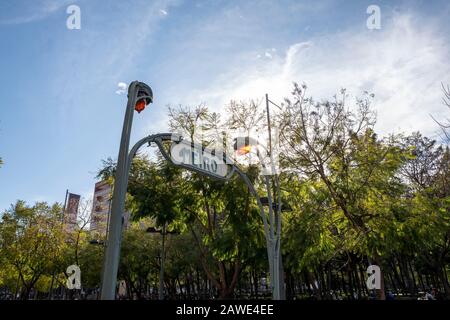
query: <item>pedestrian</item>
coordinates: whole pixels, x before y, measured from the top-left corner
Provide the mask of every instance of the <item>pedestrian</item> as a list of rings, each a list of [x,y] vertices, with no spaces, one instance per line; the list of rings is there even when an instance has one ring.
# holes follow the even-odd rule
[[[431,293],[435,292],[434,288],[433,291],[432,289],[430,293],[430,290],[426,290],[428,291],[425,293],[425,300],[435,300],[435,296]]]
[[[386,300],[395,300],[395,295],[391,292],[393,291],[389,290],[387,295]]]

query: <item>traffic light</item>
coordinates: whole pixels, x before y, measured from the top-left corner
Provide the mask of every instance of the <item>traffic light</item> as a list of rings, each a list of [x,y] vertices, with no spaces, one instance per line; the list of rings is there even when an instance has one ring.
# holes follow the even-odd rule
[[[244,155],[250,153],[252,149],[252,145],[249,137],[245,137],[244,139],[240,138],[239,139],[237,138],[234,139],[234,149],[238,155]],[[243,142],[243,144],[241,140],[245,140]],[[238,139],[239,141],[239,146],[238,143]]]
[[[135,97],[135,100],[134,109],[139,113],[144,110],[146,106],[153,102],[153,93],[150,87],[144,83],[136,81],[131,84],[130,85],[128,94]]]
[[[143,99],[139,100],[138,100],[135,105],[135,110],[139,113],[145,109],[146,105],[146,101]]]

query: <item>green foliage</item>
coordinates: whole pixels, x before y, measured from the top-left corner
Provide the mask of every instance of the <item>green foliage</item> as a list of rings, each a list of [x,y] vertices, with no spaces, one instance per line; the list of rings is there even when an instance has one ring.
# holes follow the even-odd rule
[[[282,258],[292,298],[301,287],[302,295],[330,298],[331,290],[337,290],[343,296],[353,299],[353,293],[367,294],[364,284],[364,272],[369,264],[378,264],[382,268],[386,286],[417,294],[419,281],[437,285],[450,297],[450,288],[448,283],[450,240],[450,148],[418,134],[379,137],[374,130],[375,118],[370,106],[372,95],[366,94],[349,107],[345,90],[332,101],[317,102],[306,96],[306,86],[295,85],[293,93],[274,117],[273,124],[280,129],[281,198],[290,210],[282,213]],[[144,156],[137,156],[132,163],[125,207],[132,213],[132,225],[123,235],[118,279],[127,281],[128,298],[148,298],[152,288],[158,287],[162,250],[162,235],[145,232],[148,227],[167,228],[168,233],[165,237],[165,286],[170,297],[209,297],[230,298],[250,286],[256,298],[260,279],[267,278],[268,267],[266,245],[259,208],[247,187],[237,175],[225,183],[172,166],[158,154],[155,162]],[[45,292],[49,290],[52,280],[59,286],[66,280],[65,267],[75,263],[81,267],[83,288],[99,288],[105,246],[89,244],[93,235],[80,226],[71,235],[61,229],[61,206],[36,203],[33,207],[19,201],[2,215],[0,225],[0,287],[7,287],[12,293],[17,286],[26,298],[32,288]],[[195,139],[194,127],[201,126],[208,143],[217,132],[232,128],[246,130],[255,127],[264,129],[265,113],[255,101],[248,103],[230,103],[225,121],[205,107],[169,109],[169,127]],[[109,157],[102,165],[97,177],[113,183],[117,163]],[[261,197],[265,194],[258,167],[242,165]]]
[[[2,267],[7,272],[3,274],[5,282],[11,285],[12,281],[19,279],[24,291],[24,295],[27,296],[33,287],[44,290],[48,282],[46,276],[51,275],[57,268],[60,264],[66,245],[61,223],[61,214],[62,208],[57,204],[50,206],[45,203],[36,203],[33,207],[28,206],[22,201],[18,201],[11,209],[4,212],[2,218],[0,226],[0,252]]]

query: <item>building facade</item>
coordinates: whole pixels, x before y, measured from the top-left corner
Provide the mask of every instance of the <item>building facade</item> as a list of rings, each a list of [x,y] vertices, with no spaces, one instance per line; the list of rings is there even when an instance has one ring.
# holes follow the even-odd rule
[[[109,182],[105,180],[96,183],[94,192],[93,201],[93,206],[91,215],[90,228],[91,233],[96,236],[100,239],[107,239],[107,232],[109,224],[109,219],[111,211],[112,197],[112,186]],[[130,213],[126,211],[123,215],[123,228],[124,230],[128,228],[130,219]]]
[[[90,231],[95,234],[100,238],[105,238],[107,230],[109,217],[111,206],[112,190],[112,186],[105,179],[105,181],[96,182],[95,186],[93,198],[93,206],[91,214],[90,227]]]
[[[77,225],[78,209],[80,201],[80,195],[75,194],[67,192],[66,195],[66,201],[65,205],[63,218],[64,228],[65,232],[70,233],[71,233],[76,230]]]

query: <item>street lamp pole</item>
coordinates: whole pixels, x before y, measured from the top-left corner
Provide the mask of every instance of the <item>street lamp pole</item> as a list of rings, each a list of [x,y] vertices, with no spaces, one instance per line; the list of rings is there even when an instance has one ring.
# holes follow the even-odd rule
[[[164,300],[164,284],[165,254],[165,243],[166,231],[166,227],[167,223],[165,222],[163,226],[162,233],[162,242],[161,259],[160,263],[161,263],[160,269],[159,286],[158,294],[159,300]]]
[[[159,279],[159,283],[158,296],[159,300],[164,300],[164,295],[165,291],[164,284],[165,262],[165,256],[166,254],[165,249],[165,245],[166,235],[171,234],[177,234],[177,232],[169,231],[167,231],[167,222],[168,221],[164,222],[162,230],[158,230],[153,227],[149,227],[147,230],[148,233],[160,233],[162,237],[162,240],[160,256],[160,264]]]
[[[280,234],[278,225],[274,225],[280,220],[274,219],[273,201],[269,176],[272,172],[264,172],[264,183],[266,187],[268,207],[268,222],[267,220],[265,211],[263,207],[259,196],[243,173],[241,176],[247,184],[257,200],[263,220],[267,247],[269,264],[270,282],[273,298],[275,300],[280,300],[281,298],[279,263],[279,255],[277,255],[277,248],[279,248],[279,243],[278,239]],[[262,166],[264,171],[268,170],[265,164],[265,159],[257,147],[261,145],[258,141],[250,137],[244,137],[243,140],[245,141],[243,146],[239,146],[238,142],[242,137],[235,139],[234,149],[241,155],[251,152],[251,146],[256,147],[256,153]],[[264,147],[266,155],[270,155],[268,150]],[[273,171],[273,161],[271,161],[271,166]],[[279,205],[277,209],[281,209],[281,205]],[[237,166],[235,171],[239,172]],[[275,227],[277,231],[275,234]]]
[[[274,182],[275,186],[274,191],[274,197],[277,201],[277,208],[274,221],[273,229],[276,228],[276,232],[273,251],[274,259],[274,300],[284,300],[285,298],[284,279],[281,250],[281,205],[282,207],[281,198],[280,185],[278,172],[276,172],[273,158],[271,126],[270,117],[270,112],[269,103],[270,103],[281,109],[278,105],[271,101],[266,92],[265,96],[266,102],[266,109],[268,129],[269,139],[269,153],[271,169],[271,174],[274,174]],[[266,176],[266,186],[268,194],[269,196],[271,192],[269,182],[270,179]],[[271,202],[269,205],[269,210],[273,210]]]
[[[282,206],[279,177],[274,164],[272,145],[272,132],[271,128],[269,102],[281,109],[278,105],[269,100],[268,94],[265,95],[266,103],[266,110],[268,130],[269,140],[269,149],[264,148],[266,154],[270,159],[270,172],[266,167],[264,159],[257,148],[257,154],[265,172],[264,182],[266,187],[268,204],[269,230],[266,230],[267,245],[268,249],[269,266],[271,277],[271,286],[274,300],[285,300],[284,278],[281,251],[281,210]],[[239,147],[236,139],[235,148],[241,155],[250,152],[249,145],[260,146],[259,142],[249,137],[244,137],[244,146]],[[277,203],[276,210],[274,210],[273,202]],[[273,181],[268,175],[274,175]],[[273,191],[271,186],[272,182],[274,187]],[[265,216],[264,210],[261,215]]]
[[[120,247],[122,232],[123,216],[128,178],[128,153],[132,124],[134,110],[139,112],[143,110],[145,106],[153,101],[153,94],[150,88],[145,83],[134,81],[129,85],[128,92],[128,99],[122,133],[115,178],[111,212],[108,233],[107,245],[105,255],[102,282],[101,300],[114,300],[116,293],[117,276],[120,256]]]

